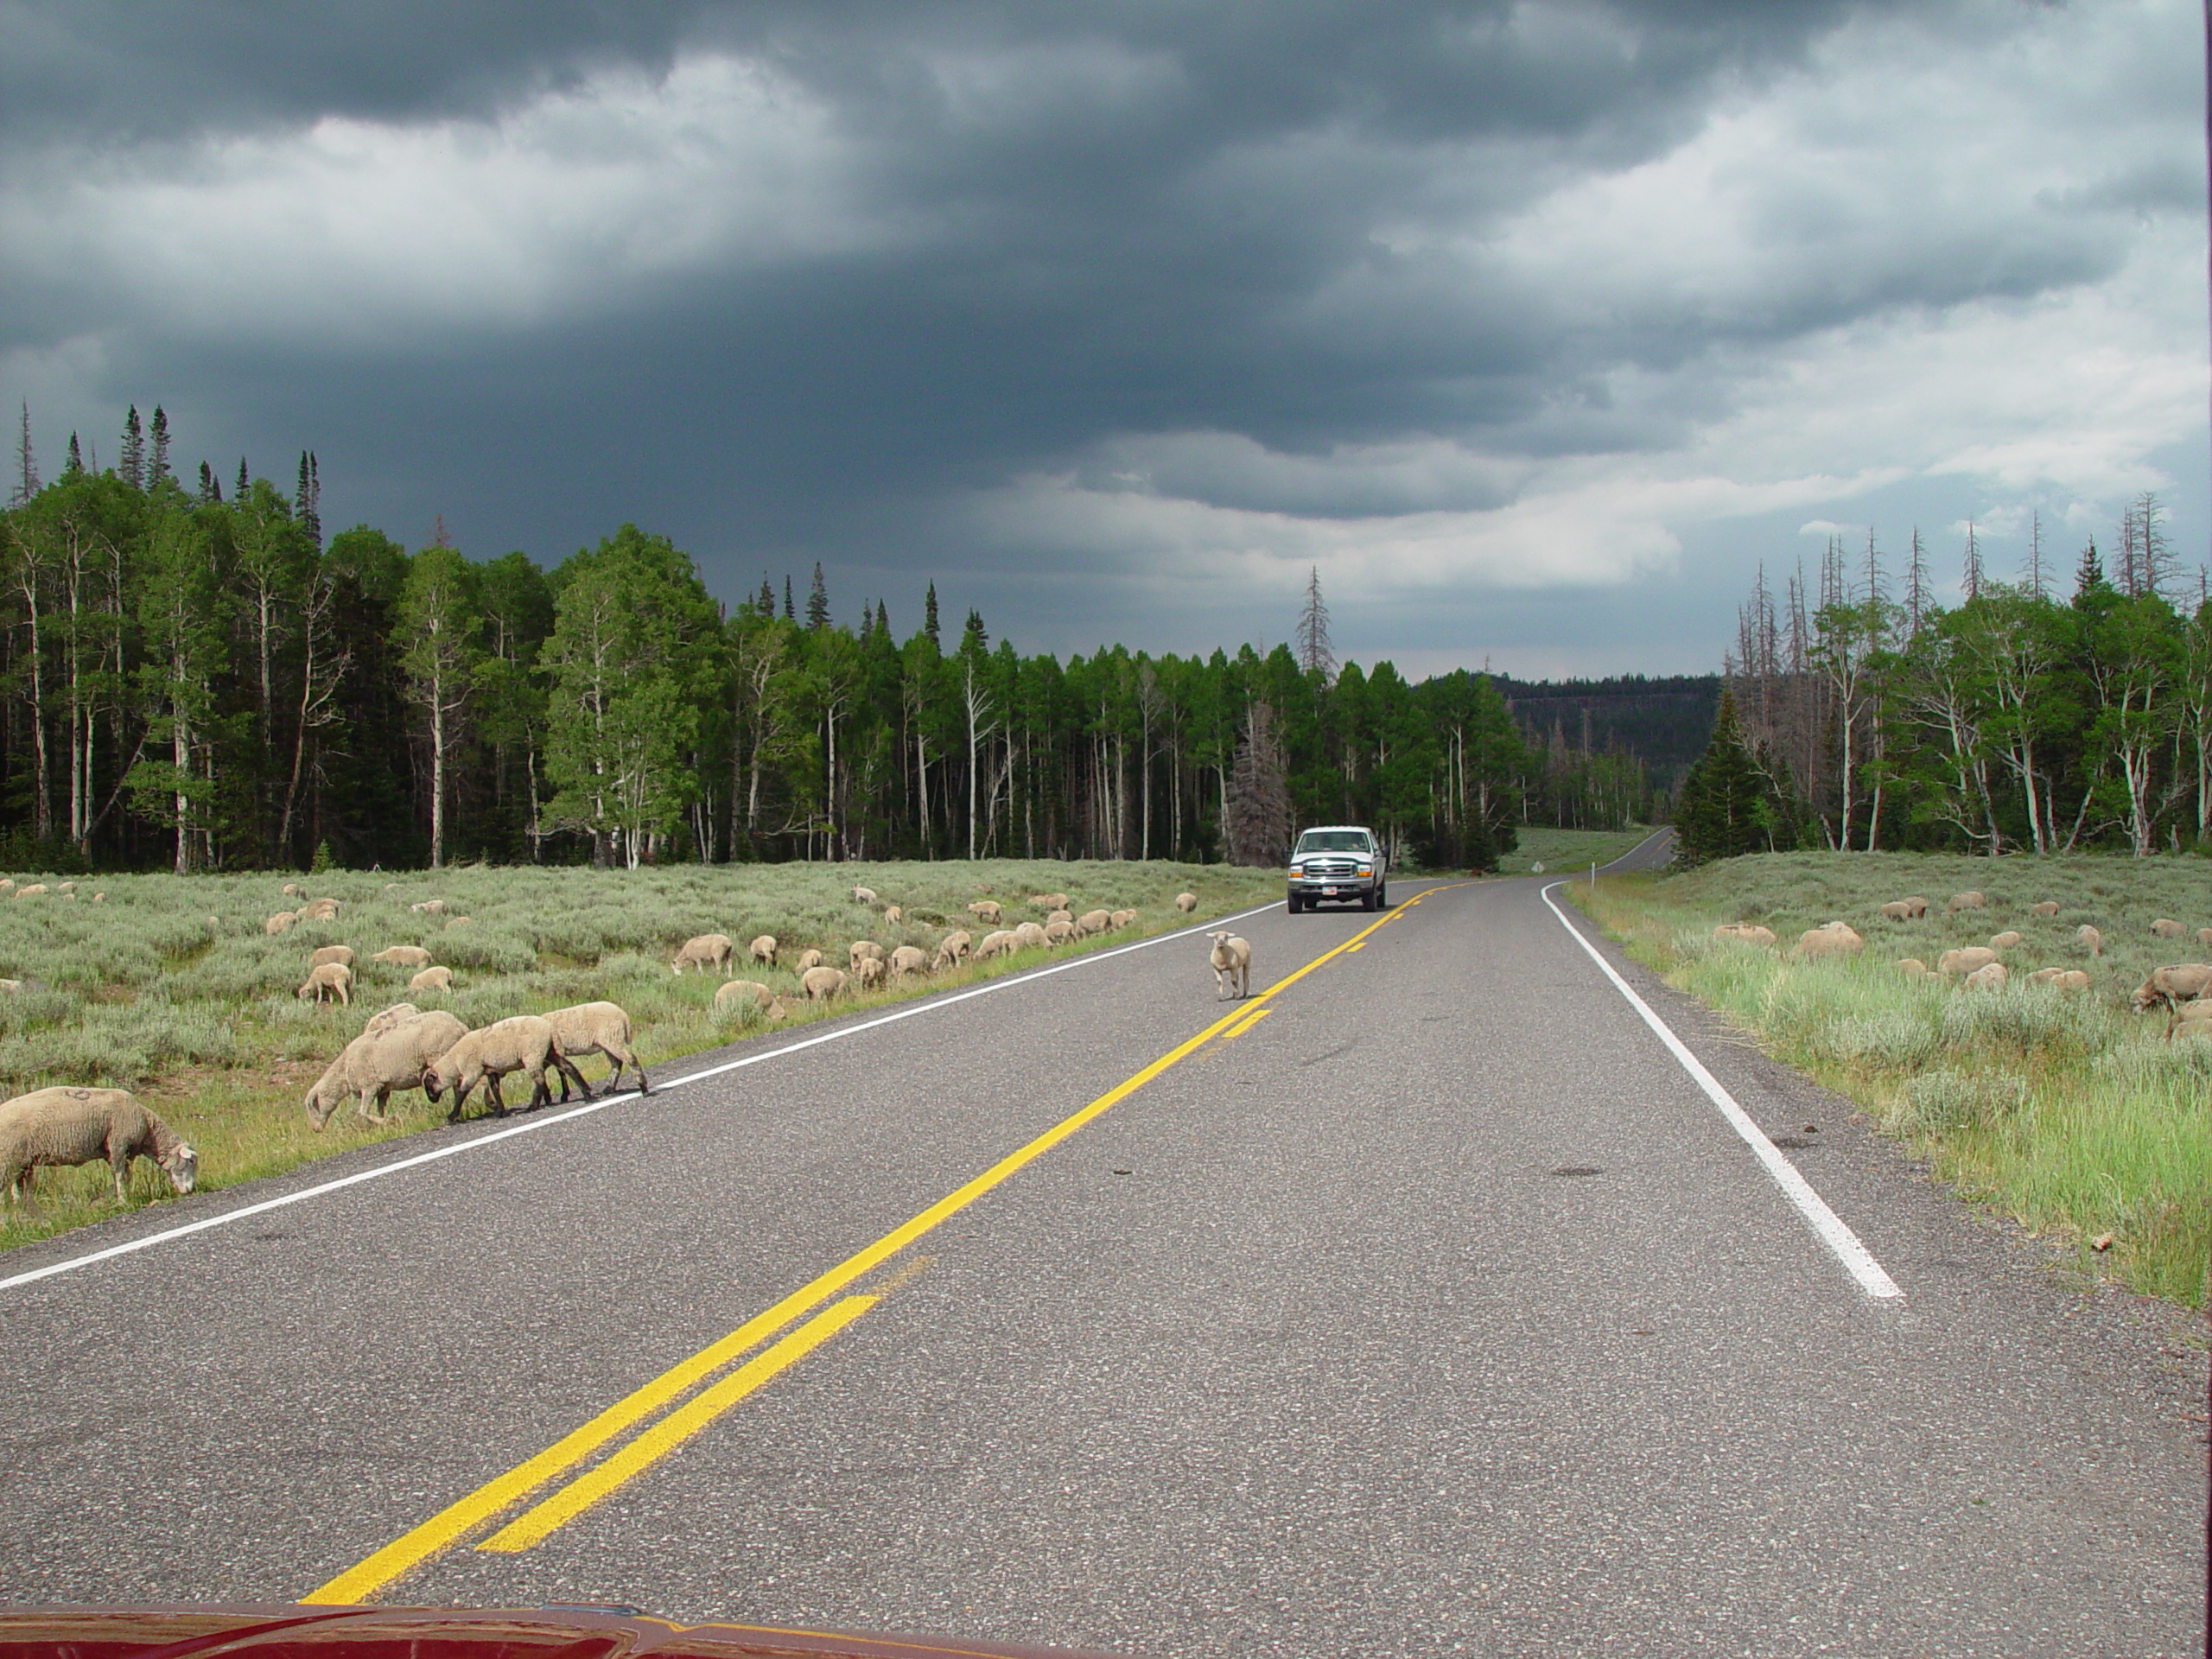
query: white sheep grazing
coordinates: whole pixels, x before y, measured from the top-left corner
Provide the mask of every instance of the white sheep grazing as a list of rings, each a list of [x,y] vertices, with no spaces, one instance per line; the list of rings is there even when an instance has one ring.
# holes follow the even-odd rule
[[[823,952],[818,949],[810,948],[799,955],[795,965],[795,971],[803,974],[823,964],[826,959]]]
[[[443,913],[448,907],[445,900],[438,898],[413,904],[410,908],[415,912],[435,915]]]
[[[1051,942],[1043,927],[1036,922],[1026,920],[1018,924],[1013,931],[1014,938],[1013,944],[1014,949],[1047,948]]]
[[[1248,941],[1223,930],[1208,934],[1211,945],[1209,959],[1217,975],[1217,1001],[1220,1000],[1225,991],[1238,1000],[1249,995],[1250,948]]]
[[[1916,918],[1913,909],[1908,901],[1899,900],[1885,903],[1878,907],[1878,915],[1885,920],[1894,922],[1902,922]]]
[[[912,945],[901,945],[892,950],[889,960],[890,976],[893,978],[902,978],[912,973],[918,973],[927,967],[928,958],[926,953]]]
[[[444,931],[450,931],[472,925],[472,918],[466,915],[452,917],[445,922]]]
[[[886,924],[894,925],[903,922],[903,911],[901,906],[894,904],[885,906],[883,918]]]
[[[1064,907],[1051,911],[1046,918],[1046,925],[1050,926],[1055,923],[1065,923],[1072,926],[1075,918],[1070,911]]]
[[[1932,972],[1921,959],[1910,957],[1900,960],[1896,965],[1904,977],[1916,979],[1933,976]]]
[[[882,946],[874,941],[863,939],[853,942],[849,947],[849,969],[856,972],[861,961],[872,958],[880,962],[883,960],[886,954]]]
[[[369,959],[382,964],[418,969],[429,965],[432,957],[426,948],[414,945],[394,945],[375,954]]]
[[[264,934],[272,938],[287,931],[293,925],[296,919],[294,912],[280,912],[268,917],[264,925]]]
[[[887,969],[885,962],[879,958],[863,957],[853,967],[859,988],[864,991],[874,988],[881,983],[886,977]]]
[[[353,976],[350,969],[340,963],[326,963],[312,969],[296,995],[302,1000],[311,998],[320,1003],[334,997],[342,1005],[350,1005],[350,988]]]
[[[1967,909],[1980,909],[1986,906],[1986,897],[1981,892],[1970,890],[1954,895],[1946,906],[1947,913],[1952,913]]]
[[[0,978],[0,992],[10,995],[20,993],[24,988],[24,981],[17,976],[9,978]]]
[[[1196,894],[1186,891],[1177,894],[1173,901],[1178,911],[1185,914],[1193,913],[1198,903]]]
[[[1973,946],[1945,950],[1938,959],[1936,971],[1944,978],[1971,974],[1997,961],[1996,952],[1988,947]]]
[[[1773,948],[1777,943],[1777,936],[1768,928],[1755,924],[1727,923],[1715,925],[1713,934],[1716,938],[1745,944],[1765,948]]]
[[[857,886],[853,888],[853,901],[857,904],[872,905],[877,903],[877,894],[874,890],[863,886]]]
[[[305,890],[299,884],[289,882],[283,885],[281,891],[283,895],[289,897],[305,897]]]
[[[2171,964],[2153,969],[2131,999],[2137,1013],[2144,1013],[2158,1005],[2169,1010],[2167,1037],[2171,1039],[2180,1004],[2212,992],[2212,966],[2200,963]]]
[[[2084,924],[2076,928],[2076,941],[2087,947],[2093,957],[2101,957],[2101,932],[2094,925]]]
[[[848,982],[848,976],[842,970],[834,968],[817,965],[806,969],[800,976],[801,988],[810,1001],[823,1001],[833,998],[844,988]]]
[[[92,901],[96,904],[105,903],[105,895],[104,891],[94,893]]]
[[[1043,930],[1048,944],[1056,946],[1067,943],[1079,937],[1071,920],[1066,918],[1063,912],[1059,917],[1046,923]]]
[[[2087,992],[2090,988],[2090,978],[2083,970],[2047,967],[2037,970],[2029,976],[2029,982],[2050,987],[2062,992]]]
[[[2061,907],[2058,902],[2054,900],[2040,901],[2031,907],[2031,914],[2036,918],[2047,919],[2056,917]]]
[[[686,966],[695,966],[704,971],[710,967],[723,969],[726,978],[733,970],[734,942],[727,936],[718,933],[707,933],[690,938],[676,951],[671,963],[671,973],[680,976]]]
[[[1989,947],[2000,950],[2018,947],[2023,941],[2023,935],[2015,930],[2007,930],[1990,938]]]
[[[1068,904],[1068,896],[1064,893],[1054,893],[1033,895],[1028,901],[1031,906],[1042,911],[1052,912],[1065,909]]]
[[[730,980],[716,989],[713,1007],[717,1013],[734,1009],[741,1011],[750,1008],[765,1012],[771,1019],[779,1019],[785,1016],[780,1002],[768,987],[757,982]]]
[[[541,1016],[522,1015],[502,1020],[491,1026],[465,1033],[424,1073],[424,1087],[433,1097],[450,1090],[454,1093],[448,1121],[459,1121],[468,1094],[481,1080],[497,1117],[506,1115],[499,1079],[518,1070],[528,1074],[533,1085],[530,1105],[534,1108],[550,1100],[545,1072],[556,1052],[554,1031],[550,1022]]]
[[[1820,927],[1805,931],[1789,953],[1793,960],[1810,960],[1827,957],[1855,955],[1863,948],[1863,938],[1840,921],[1832,921]]]
[[[330,897],[312,901],[296,912],[298,919],[304,922],[336,920],[340,901]]]
[[[43,894],[48,891],[44,883],[32,883],[17,889],[14,897],[20,899]]]
[[[387,1103],[392,1092],[423,1087],[435,1104],[437,1092],[426,1090],[427,1069],[467,1033],[458,1018],[442,1009],[426,1013],[404,1004],[379,1014],[332,1064],[308,1093],[302,1103],[313,1128],[321,1133],[339,1105],[350,1097],[355,1101],[357,1115],[370,1122],[388,1122]]]
[[[1088,937],[1107,931],[1111,925],[1110,912],[1103,909],[1096,909],[1086,912],[1076,919],[1075,925],[1080,936]]]
[[[779,949],[779,942],[776,937],[764,934],[753,938],[748,946],[748,960],[772,968],[776,963]]]
[[[559,1008],[544,1016],[554,1027],[555,1045],[551,1056],[563,1077],[562,1102],[569,1100],[569,1082],[573,1079],[587,1101],[594,1095],[574,1061],[584,1054],[598,1052],[609,1059],[613,1066],[603,1092],[611,1093],[618,1087],[625,1067],[636,1069],[639,1095],[650,1094],[650,1085],[641,1062],[632,1049],[632,1024],[626,1010],[613,1001],[599,1001]]]
[[[0,896],[12,896],[16,893],[17,885],[12,878],[0,878]]]
[[[2212,998],[2198,998],[2180,1004],[2175,1011],[2175,1021],[2168,1037],[2177,1034],[2186,1037],[2212,1037]]]
[[[1137,918],[1139,912],[1131,907],[1112,912],[1109,917],[1109,926],[1116,931],[1132,925]]]
[[[58,885],[55,890],[58,893],[67,896],[73,896],[75,892],[75,885],[73,881],[63,881]]]
[[[969,954],[972,944],[971,935],[965,930],[957,929],[947,934],[938,945],[934,959],[934,966],[940,969],[957,965]]]
[[[2196,933],[2196,940],[2202,948],[2212,951],[2212,927],[2200,928]]]
[[[411,991],[429,990],[448,993],[452,990],[452,969],[444,966],[431,966],[420,970],[411,977],[407,988]]]
[[[162,1168],[177,1193],[190,1194],[196,1183],[198,1157],[193,1147],[127,1091],[108,1088],[49,1087],[0,1103],[0,1185],[10,1200],[29,1200],[34,1170],[41,1166],[76,1166],[104,1159],[110,1164],[116,1200],[124,1200],[130,1166],[137,1156],[150,1157]]]
[[[351,947],[340,944],[321,947],[313,951],[309,960],[310,968],[334,963],[352,969],[355,961],[355,953]]]
[[[1000,929],[987,934],[975,947],[974,960],[980,962],[991,959],[1000,955],[1010,953],[1014,947],[1014,933],[1010,930]]]
[[[2160,939],[2179,939],[2186,935],[2187,931],[2182,923],[2175,919],[2161,918],[2152,922],[2150,930],[2154,938]]]
[[[994,899],[982,899],[970,902],[966,907],[980,919],[995,925],[1001,920],[1001,906]]]
[[[1991,962],[1967,975],[1963,982],[1963,988],[1968,989],[2001,990],[2006,987],[2009,976],[2008,970],[2003,963]]]

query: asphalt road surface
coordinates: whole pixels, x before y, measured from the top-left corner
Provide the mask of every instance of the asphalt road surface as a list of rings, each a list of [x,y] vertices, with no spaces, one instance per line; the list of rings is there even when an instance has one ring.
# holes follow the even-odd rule
[[[887,1020],[866,1014],[668,1066],[651,1098],[438,1131],[253,1185],[162,1205],[0,1262],[0,1599],[19,1603],[365,1598],[394,1604],[626,1603],[677,1618],[950,1634],[1158,1654],[2183,1655],[2202,1650],[2204,1364],[2177,1315],[2065,1283],[2048,1255],[1938,1192],[1833,1099],[1766,1062],[1607,946],[1598,946],[1901,1294],[1875,1294],[1545,900],[1541,880],[1393,885],[1396,912],[1245,916],[1256,969],[1252,1005],[1218,1004],[1202,937],[1159,940]],[[22,1274],[299,1192],[306,1198],[24,1283]]]

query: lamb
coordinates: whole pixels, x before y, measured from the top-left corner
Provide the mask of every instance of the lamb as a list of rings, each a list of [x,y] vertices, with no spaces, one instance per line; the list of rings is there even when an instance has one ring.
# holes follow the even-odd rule
[[[965,930],[956,929],[946,935],[938,945],[933,965],[939,969],[957,965],[969,954],[972,941],[970,934]]]
[[[1963,981],[1963,988],[1969,989],[2000,990],[2005,988],[2009,976],[2008,969],[2002,963],[1992,962],[1969,973]]]
[[[586,1101],[593,1098],[592,1090],[574,1062],[582,1055],[597,1052],[609,1059],[613,1067],[602,1092],[612,1093],[619,1086],[625,1066],[636,1069],[640,1096],[651,1093],[646,1074],[632,1047],[632,1025],[627,1012],[613,1001],[597,1001],[556,1009],[544,1016],[554,1030],[554,1046],[550,1056],[562,1077],[562,1102],[569,1100],[569,1083],[572,1078]]]
[[[2166,1036],[2170,1040],[2178,1019],[2178,1007],[2183,1001],[2204,995],[2212,987],[2212,966],[2198,963],[2166,965],[2154,969],[2133,995],[2132,1003],[2138,1014],[2148,1012],[2152,1007],[2163,1005],[2170,1011]]]
[[[412,945],[394,945],[375,954],[369,959],[382,964],[417,969],[430,965],[430,953],[423,947]]]
[[[854,975],[861,991],[873,988],[882,982],[886,975],[886,963],[880,958],[862,957],[854,966]]]
[[[1716,938],[1742,943],[1770,949],[1777,943],[1777,937],[1770,930],[1758,925],[1735,923],[1717,925],[1713,932]]]
[[[1137,919],[1138,911],[1126,908],[1112,912],[1109,917],[1109,926],[1116,931],[1131,925]]]
[[[1249,995],[1250,947],[1247,941],[1224,930],[1208,934],[1211,943],[1209,960],[1217,975],[1217,1001],[1221,1000],[1225,990],[1238,1001]]]
[[[126,1091],[108,1088],[48,1087],[0,1103],[0,1185],[11,1201],[29,1199],[34,1171],[41,1166],[76,1166],[104,1159],[110,1164],[116,1201],[124,1201],[130,1167],[136,1157],[149,1156],[164,1171],[178,1194],[189,1194],[196,1184],[198,1154],[188,1142]]]
[[[1878,914],[1885,921],[1901,922],[1915,918],[1915,912],[1909,901],[1898,900],[1885,903],[1879,906]]]
[[[1198,899],[1194,893],[1185,891],[1177,894],[1173,901],[1178,911],[1185,914],[1193,913],[1198,905]]]
[[[355,954],[351,947],[340,944],[321,947],[313,951],[309,962],[310,968],[333,963],[342,965],[351,969],[355,961]]]
[[[920,972],[927,966],[928,959],[926,954],[918,947],[901,944],[890,953],[889,969],[892,978],[902,978],[909,974]]]
[[[308,1093],[303,1103],[312,1128],[321,1133],[340,1103],[354,1098],[358,1116],[378,1124],[390,1121],[385,1106],[392,1091],[423,1087],[434,1104],[438,1092],[427,1087],[426,1070],[466,1033],[461,1020],[443,1010],[425,1013],[403,1003],[372,1018],[359,1036],[348,1045]]]
[[[2075,936],[2078,942],[2087,947],[2093,957],[2101,957],[2101,932],[2092,925],[2083,924],[2077,928]]]
[[[2036,918],[2047,919],[2056,917],[2061,907],[2058,902],[2054,900],[2044,900],[2031,906],[2031,914]]]
[[[718,933],[707,933],[690,938],[675,953],[671,965],[672,974],[680,976],[686,966],[697,966],[702,972],[710,966],[722,969],[728,978],[731,969],[734,944],[728,936]]]
[[[779,941],[775,937],[765,934],[755,938],[748,944],[748,960],[772,967],[775,966],[779,950]]]
[[[1084,913],[1075,923],[1079,937],[1088,937],[1107,931],[1111,925],[1110,913],[1104,909],[1096,909]]]
[[[1863,938],[1840,921],[1832,921],[1818,928],[1805,930],[1790,953],[1792,959],[1805,960],[1826,957],[1857,954],[1863,947]]]
[[[296,916],[292,912],[279,912],[267,918],[264,925],[264,934],[271,938],[288,931],[294,924]]]
[[[452,988],[452,969],[444,966],[432,966],[422,969],[410,978],[408,988],[410,991],[430,990],[449,993]]]
[[[296,995],[302,1000],[311,998],[319,1003],[328,1001],[333,995],[341,1005],[350,1005],[351,969],[338,963],[326,963],[312,969]]]
[[[2023,937],[2018,931],[2007,930],[1990,938],[1989,947],[2000,950],[2017,947],[2023,942]]]
[[[974,959],[978,962],[988,960],[1002,954],[1008,954],[1014,947],[1014,934],[1011,930],[1000,929],[988,934],[975,948]]]
[[[1055,946],[1065,944],[1078,937],[1072,921],[1065,918],[1064,913],[1060,918],[1046,922],[1044,931],[1048,943]]]
[[[768,987],[756,982],[730,980],[716,989],[713,1006],[717,1012],[733,1008],[742,1010],[748,1006],[765,1014],[771,1020],[787,1018],[787,1012]]]
[[[842,991],[848,982],[848,976],[844,971],[825,966],[815,966],[806,969],[800,976],[801,988],[810,1001],[822,1001],[830,1000]]]
[[[2162,918],[2154,920],[2151,925],[2150,930],[2154,938],[2163,940],[2183,938],[2188,931],[2181,922],[2171,918]]]
[[[903,923],[903,908],[894,904],[885,906],[883,919],[887,925],[894,925]]]
[[[1936,963],[1936,973],[1946,978],[1972,973],[1997,961],[1996,951],[1986,947],[1974,946],[1948,950],[1943,952]]]
[[[1013,931],[1014,949],[1047,948],[1051,943],[1043,927],[1035,922],[1026,920],[1018,924]]]
[[[1968,891],[1953,895],[1946,908],[1947,913],[1955,913],[1962,910],[1985,908],[1986,901],[1985,895],[1978,891]]]
[[[857,904],[874,905],[878,901],[876,893],[872,889],[863,886],[857,886],[853,888],[853,901]]]
[[[996,901],[989,899],[982,899],[970,902],[966,907],[980,919],[995,925],[1001,920],[1001,908]]]
[[[441,899],[435,899],[412,904],[410,908],[414,912],[435,915],[442,914],[448,909],[447,901]]]
[[[861,961],[870,959],[880,961],[885,957],[884,947],[874,941],[862,939],[852,942],[849,947],[849,969],[857,972]]]
[[[499,1079],[518,1070],[525,1072],[532,1082],[531,1108],[550,1102],[550,1093],[545,1073],[556,1052],[552,1024],[542,1016],[519,1015],[464,1033],[424,1071],[424,1090],[434,1097],[450,1090],[454,1096],[447,1121],[459,1122],[467,1096],[480,1080],[498,1116],[505,1115]]]
[[[796,964],[796,969],[802,974],[814,968],[823,965],[826,959],[823,952],[817,949],[810,949],[801,954]]]

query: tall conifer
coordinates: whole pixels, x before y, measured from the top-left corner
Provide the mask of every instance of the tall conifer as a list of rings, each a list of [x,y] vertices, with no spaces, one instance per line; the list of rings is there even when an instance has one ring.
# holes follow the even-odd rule
[[[143,489],[146,483],[144,470],[144,438],[139,415],[134,404],[129,406],[121,441],[117,474],[132,488]]]
[[[242,454],[237,479],[235,499],[243,503],[251,495],[251,479],[246,459]]]
[[[807,609],[807,625],[810,630],[818,632],[827,628],[830,620],[824,573],[821,563],[816,562]]]
[[[25,503],[38,493],[41,484],[35,459],[27,399],[22,404],[16,476],[11,493],[10,505]]]
[[[938,601],[932,579],[928,586],[925,596],[925,607],[924,633],[933,648],[942,650]]]
[[[791,576],[787,573],[785,583],[783,602],[783,617],[787,621],[796,622],[796,611],[793,596],[793,588]]]
[[[170,476],[169,453],[170,437],[168,418],[162,407],[157,404],[152,417],[150,428],[150,448],[145,486],[150,490],[162,480]]]

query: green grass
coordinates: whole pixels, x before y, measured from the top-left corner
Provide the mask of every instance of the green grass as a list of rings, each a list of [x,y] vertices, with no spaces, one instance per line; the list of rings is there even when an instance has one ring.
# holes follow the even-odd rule
[[[1602,865],[1625,854],[1653,834],[1652,826],[1641,826],[1618,831],[1581,830],[1522,826],[1517,832],[1517,850],[1500,858],[1498,868],[1502,874],[1531,874],[1535,864],[1541,864],[1547,874],[1586,874],[1592,861]]]
[[[1281,872],[1151,862],[983,861],[972,863],[797,864],[608,871],[480,867],[390,877],[354,872],[294,879],[314,896],[340,899],[340,920],[266,935],[264,920],[303,901],[282,893],[286,876],[118,876],[80,879],[78,896],[0,899],[0,976],[24,981],[22,991],[0,994],[0,1096],[62,1083],[130,1088],[200,1150],[201,1186],[216,1189],[443,1121],[418,1093],[395,1101],[392,1127],[369,1126],[344,1107],[321,1135],[309,1128],[301,1103],[307,1089],[375,1010],[402,1000],[449,1009],[469,1026],[603,997],[626,1008],[648,1068],[746,1035],[760,1017],[713,1009],[719,975],[670,972],[673,948],[689,937],[718,931],[738,943],[770,932],[784,945],[780,969],[737,969],[776,989],[797,1023],[1034,966],[1046,953],[1034,950],[817,1007],[804,1001],[793,963],[801,950],[818,947],[841,969],[853,939],[932,948],[953,925],[986,932],[965,906],[984,896],[1005,905],[1007,924],[1043,917],[1025,903],[1031,893],[1067,893],[1075,910],[1135,908],[1135,927],[1058,952],[1063,956],[1281,898]],[[34,1205],[0,1212],[0,1249],[47,1236],[116,1212],[105,1165],[38,1172]],[[353,945],[357,975],[351,1007],[299,1001],[295,994],[315,946]],[[369,962],[377,950],[419,944],[455,974],[451,995],[406,990],[412,970]],[[127,1206],[174,1197],[161,1173],[143,1159],[133,1167]],[[436,897],[449,905],[447,917],[414,912],[412,904]],[[1172,903],[1186,888],[1201,900],[1188,919]],[[855,886],[875,889],[877,906],[854,903]],[[886,925],[882,905],[902,906],[902,922]],[[606,1064],[594,1056],[583,1063],[595,1084]]]
[[[2076,1246],[2081,1267],[2182,1306],[2202,1306],[2212,1249],[2212,1039],[2164,1040],[2164,1017],[2136,1015],[2127,999],[2152,967],[2208,957],[2193,938],[2160,942],[2149,931],[2155,917],[2212,926],[2212,868],[2195,859],[1981,860],[1923,855],[1794,854],[1740,857],[1679,875],[1612,877],[1570,894],[1641,960],[1728,1017],[1773,1053],[1856,1101],[1882,1130],[1910,1144],[1960,1195]],[[1999,993],[1967,993],[1946,982],[1907,979],[1896,964],[1909,957],[1930,963],[1948,947],[1984,944],[2004,930],[2019,931],[2023,943],[2003,952],[2013,982]],[[1834,918],[1850,923],[1867,941],[1858,957],[1793,964],[1785,954],[1800,932]],[[2024,983],[2028,972],[2047,964],[2088,970],[2092,991],[2071,995]],[[1721,921],[1759,922],[1777,934],[1777,950],[1714,940],[1711,928]],[[1880,903],[1916,893],[1932,901],[1926,919],[1895,925],[1878,918]],[[1943,914],[1949,896],[1972,888],[1987,895],[1986,909]],[[2104,957],[2092,959],[2075,932],[2086,921],[2104,933]],[[2028,913],[2044,899],[2062,906],[2049,920]],[[2088,1243],[2108,1233],[2113,1242],[2103,1254]]]

